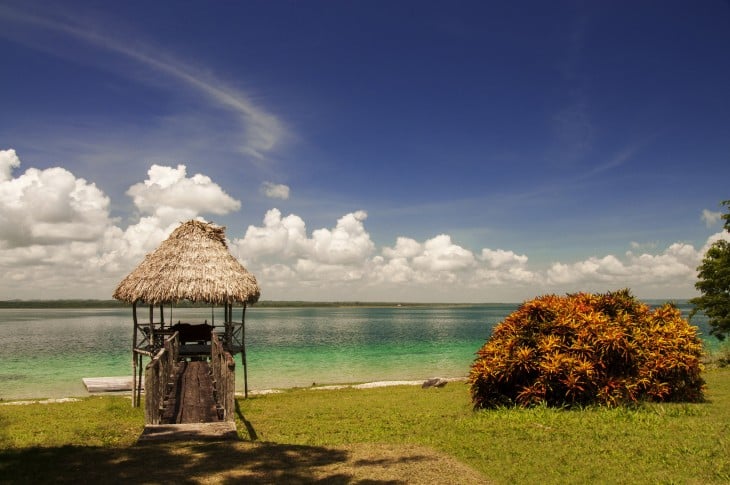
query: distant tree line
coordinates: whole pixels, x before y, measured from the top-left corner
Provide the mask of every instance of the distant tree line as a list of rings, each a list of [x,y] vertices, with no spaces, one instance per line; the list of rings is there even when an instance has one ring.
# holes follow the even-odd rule
[[[115,300],[74,299],[66,300],[10,300],[0,301],[0,308],[22,309],[23,308],[49,308],[53,309],[76,308],[120,308],[128,306],[127,303]]]
[[[125,308],[130,306],[128,303],[116,300],[76,299],[66,299],[64,300],[0,300],[0,308],[18,309],[27,308],[35,308],[40,309],[44,308],[57,309],[72,308],[76,309],[89,308]],[[327,302],[305,301],[260,301],[254,306],[268,308],[295,308],[360,307],[394,307],[401,306],[405,307],[446,306],[461,306],[457,304],[408,303],[378,302]],[[205,303],[195,303],[188,301],[177,302],[174,306],[178,308],[208,308],[211,304]]]

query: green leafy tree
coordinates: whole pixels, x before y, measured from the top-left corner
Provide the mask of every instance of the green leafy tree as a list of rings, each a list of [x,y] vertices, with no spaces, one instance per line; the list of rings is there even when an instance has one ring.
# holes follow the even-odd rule
[[[710,333],[722,341],[730,332],[730,242],[723,240],[719,240],[712,244],[704,256],[702,263],[698,268],[698,280],[694,285],[703,295],[689,300],[694,306],[690,317],[699,311],[703,312],[708,318],[711,329]],[[730,233],[730,199],[721,203],[729,212],[721,216],[725,220],[724,229]]]

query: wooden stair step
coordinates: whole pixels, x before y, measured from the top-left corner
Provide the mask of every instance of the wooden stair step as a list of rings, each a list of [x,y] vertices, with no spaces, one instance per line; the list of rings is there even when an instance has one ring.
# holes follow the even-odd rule
[[[224,441],[239,440],[235,423],[230,421],[218,421],[220,422],[196,423],[172,424],[146,425],[137,443],[157,442],[162,441]]]

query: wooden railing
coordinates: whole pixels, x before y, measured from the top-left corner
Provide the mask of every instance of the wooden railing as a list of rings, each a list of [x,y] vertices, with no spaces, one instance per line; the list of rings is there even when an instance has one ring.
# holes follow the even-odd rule
[[[219,411],[219,418],[228,421],[234,421],[235,405],[235,363],[230,353],[225,350],[217,333],[213,332],[211,340],[211,369],[215,393],[214,397]]]
[[[145,369],[145,418],[146,424],[159,424],[164,408],[164,401],[174,367],[178,359],[179,347],[179,334],[176,332],[164,340],[163,346],[154,356]]]

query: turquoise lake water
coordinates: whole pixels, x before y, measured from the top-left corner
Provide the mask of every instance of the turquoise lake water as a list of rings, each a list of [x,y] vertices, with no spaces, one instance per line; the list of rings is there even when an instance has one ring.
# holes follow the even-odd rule
[[[416,380],[434,377],[466,377],[475,353],[491,334],[492,328],[516,308],[518,304],[487,304],[483,305],[373,308],[249,308],[246,314],[246,340],[248,363],[249,389],[287,388],[326,384],[392,380]],[[131,375],[131,309],[0,309],[0,399],[81,396],[87,395],[81,378]],[[171,321],[200,322],[214,318],[218,323],[223,321],[222,311],[212,315],[210,309],[174,309]],[[706,321],[696,317],[692,322],[706,332]],[[244,387],[240,370],[237,374],[237,388]],[[679,304],[685,314],[691,309],[687,304]],[[233,319],[241,317],[237,309]],[[237,369],[242,369],[237,355]]]

